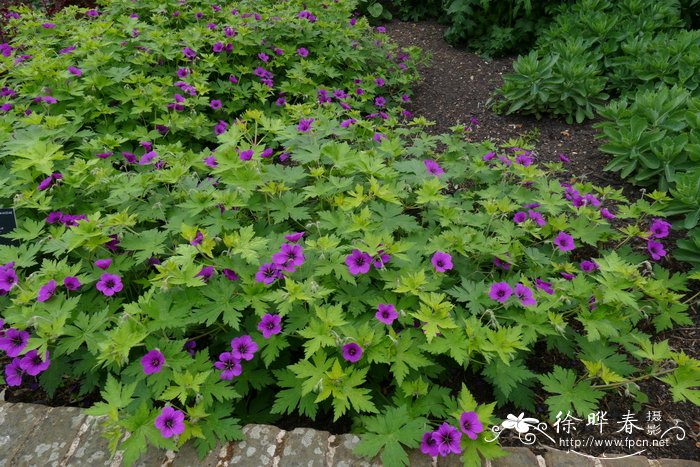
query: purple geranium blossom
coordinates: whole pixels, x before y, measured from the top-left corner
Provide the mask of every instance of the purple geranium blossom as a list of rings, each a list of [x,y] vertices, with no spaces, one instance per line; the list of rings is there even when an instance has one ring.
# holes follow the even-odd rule
[[[513,217],[513,222],[517,224],[523,223],[524,222],[528,219],[528,215],[527,213],[522,211],[517,211]]]
[[[52,185],[54,181],[53,177],[50,176],[45,178],[37,185],[37,190],[39,191],[43,191],[47,189]]]
[[[195,235],[195,236],[190,242],[190,244],[194,246],[197,245],[201,245],[204,239],[204,236],[202,232],[198,230]]]
[[[564,252],[573,250],[575,247],[574,240],[572,236],[564,232],[561,232],[554,238],[553,243],[559,250]]]
[[[427,432],[423,434],[423,435],[420,447],[422,453],[427,455],[431,457],[435,457],[439,455],[437,437],[435,436],[435,432]]]
[[[647,249],[651,256],[653,260],[657,261],[664,257],[667,253],[664,248],[663,244],[650,239],[647,244]]]
[[[426,169],[429,173],[437,177],[439,177],[445,172],[442,168],[436,161],[432,160],[424,160],[423,162]]]
[[[463,433],[473,440],[476,440],[479,433],[483,432],[484,428],[476,413],[472,411],[468,412],[462,412],[460,419],[460,428]]]
[[[214,363],[214,367],[222,371],[219,377],[224,380],[232,380],[234,376],[239,376],[242,372],[242,366],[239,359],[235,358],[231,352],[223,352],[218,356],[218,361]]]
[[[213,99],[215,100],[211,100],[209,105],[210,105],[211,108],[217,110],[215,109],[219,109],[222,107],[222,103],[221,100]]]
[[[436,251],[431,259],[431,262],[434,267],[436,271],[442,273],[453,268],[452,257],[447,253],[440,251]]]
[[[539,227],[543,226],[547,224],[546,220],[542,214],[538,212],[531,209],[529,211],[528,209],[528,214],[529,218],[533,220]]]
[[[600,211],[601,217],[605,218],[606,219],[615,219],[616,217],[613,212],[606,208],[602,208]]]
[[[14,263],[10,263],[0,267],[0,292],[8,293],[18,282],[18,278],[14,269]]]
[[[147,165],[151,163],[158,155],[155,151],[150,151],[144,154],[143,154],[139,160],[139,165]]]
[[[349,362],[354,363],[360,360],[363,353],[363,349],[356,343],[351,343],[343,345],[342,350],[342,355],[345,360]]]
[[[222,274],[230,281],[236,281],[240,279],[240,278],[236,272],[231,269],[227,268],[222,269]]]
[[[649,230],[652,235],[652,238],[664,238],[668,236],[671,228],[671,224],[659,218],[653,220]]]
[[[532,290],[528,287],[520,283],[518,283],[515,288],[514,292],[516,296],[522,305],[526,307],[531,306],[536,306],[537,304],[536,300],[534,299]]]
[[[73,75],[79,77],[82,75],[82,71],[78,68],[74,66],[69,66],[68,68],[67,66],[67,71]]]
[[[257,328],[262,334],[265,339],[269,338],[273,335],[279,334],[282,330],[281,325],[281,316],[277,314],[268,314],[270,313],[264,315],[259,323]]]
[[[203,161],[205,165],[211,168],[215,168],[218,167],[218,163],[215,156],[211,155],[212,156],[204,157]]]
[[[296,233],[289,234],[284,236],[285,239],[290,242],[298,242],[305,234],[305,232],[294,232]]]
[[[297,49],[297,53],[300,57],[304,58],[308,57],[309,53],[308,49],[302,47]]]
[[[20,359],[19,364],[20,368],[30,375],[35,376],[48,369],[50,362],[49,354],[48,350],[43,357],[35,350],[30,350]]]
[[[157,349],[153,349],[146,353],[142,358],[140,362],[143,367],[143,372],[147,375],[160,372],[165,364],[165,358],[163,354]]]
[[[364,274],[369,272],[372,260],[371,256],[367,253],[363,252],[358,249],[354,249],[351,254],[347,256],[345,262],[348,267],[350,273],[354,275]]]
[[[356,120],[352,118],[344,120],[343,120],[340,125],[341,128],[348,128],[348,127],[356,122]]]
[[[393,304],[379,304],[375,316],[379,321],[385,324],[390,325],[398,318],[398,312]]]
[[[23,351],[27,344],[30,336],[28,332],[19,330],[12,328],[8,328],[0,338],[0,349],[6,352],[7,356],[12,357],[16,357]]]
[[[239,156],[240,160],[244,161],[248,161],[251,160],[254,154],[254,150],[252,149],[249,149],[245,150],[239,151]]]
[[[494,257],[492,261],[495,266],[501,268],[505,270],[509,270],[512,266],[509,262],[505,261],[498,257]]]
[[[458,454],[462,453],[460,445],[461,441],[462,433],[454,427],[445,422],[436,431],[434,435],[436,437],[439,456],[446,456],[451,453]]]
[[[100,259],[95,261],[95,266],[103,270],[104,270],[108,269],[111,265],[113,260],[111,258],[108,258],[104,259]]]
[[[570,281],[574,279],[576,276],[576,274],[569,273],[565,272],[560,272],[560,275],[565,279]]]
[[[580,268],[583,272],[588,273],[592,272],[598,269],[598,266],[596,262],[592,260],[585,260],[580,263]]]
[[[177,73],[177,76],[182,79],[186,78],[190,73],[190,69],[185,67],[186,68],[179,68],[176,73]]]
[[[267,285],[271,284],[276,280],[282,277],[281,272],[277,264],[273,263],[263,263],[259,268],[255,276],[256,281],[261,282]]]
[[[168,406],[163,408],[160,415],[155,420],[155,426],[160,430],[161,434],[164,438],[169,438],[183,433],[185,428],[184,420],[186,415],[181,411],[172,408]]]
[[[493,152],[489,152],[483,156],[482,159],[484,161],[489,161],[495,158],[496,156],[497,155]]]
[[[72,291],[78,290],[81,286],[80,280],[76,277],[72,276],[67,276],[69,277],[64,278],[63,282],[64,286],[67,290]]]
[[[498,301],[503,303],[512,295],[513,291],[509,284],[506,282],[493,283],[488,294],[491,299]]]
[[[271,259],[281,269],[288,272],[294,272],[298,266],[301,266],[304,262],[303,248],[299,244],[293,243],[286,243],[281,246],[280,251],[272,255]]]
[[[50,280],[44,285],[40,288],[38,293],[37,300],[39,302],[45,302],[52,298],[56,291],[57,285],[56,280]]]
[[[123,284],[120,276],[112,274],[102,274],[99,280],[96,285],[96,289],[106,296],[112,296],[116,293],[120,292],[123,288]]]
[[[253,359],[255,353],[259,348],[256,342],[248,335],[244,335],[233,339],[232,339],[230,344],[232,349],[231,353],[234,358],[241,360],[249,361]]]
[[[192,60],[193,59],[197,56],[197,53],[192,49],[188,47],[186,47],[182,49],[182,51],[183,55],[188,59]]]
[[[10,364],[6,365],[5,370],[5,381],[8,386],[20,386],[22,383],[22,378],[25,372],[20,366],[20,358],[15,358]]]
[[[214,134],[218,136],[226,132],[228,125],[225,121],[220,120],[214,127]]]
[[[564,153],[560,153],[558,156],[560,161],[565,163],[569,163],[570,161],[570,160]]]
[[[194,276],[197,277],[201,277],[204,282],[208,282],[211,278],[215,272],[215,268],[212,266],[205,266],[201,268],[201,270]]]
[[[309,118],[311,119],[301,119],[296,129],[300,132],[305,133],[311,130],[312,123],[316,120],[313,118]]]
[[[391,255],[387,254],[384,253],[384,250],[379,250],[378,253],[378,257],[377,257],[373,260],[372,265],[377,269],[382,269],[391,259]]]
[[[542,280],[538,278],[536,279],[535,280],[535,287],[540,290],[541,290],[550,295],[554,295],[554,291],[551,283]]]
[[[267,158],[273,155],[273,149],[271,148],[266,148],[260,153],[260,157],[263,158]]]

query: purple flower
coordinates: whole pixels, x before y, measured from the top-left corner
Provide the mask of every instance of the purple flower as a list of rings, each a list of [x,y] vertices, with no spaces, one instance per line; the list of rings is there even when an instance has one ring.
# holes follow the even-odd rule
[[[374,141],[380,144],[383,139],[387,139],[386,135],[383,134],[378,132],[375,132],[373,138]]]
[[[369,272],[372,260],[371,256],[367,253],[363,252],[358,249],[354,249],[351,254],[347,256],[345,262],[348,267],[349,271],[352,275],[364,274]]]
[[[202,232],[201,231],[197,231],[195,237],[190,242],[190,244],[194,246],[197,245],[201,245],[204,239],[204,236]]]
[[[102,274],[99,280],[96,285],[96,289],[106,296],[110,297],[119,292],[123,289],[123,284],[120,276],[112,274]]]
[[[108,259],[100,259],[95,261],[95,266],[103,270],[104,270],[108,269],[111,265],[112,263],[112,259],[110,258],[106,258]]]
[[[501,268],[505,270],[509,270],[511,268],[511,264],[509,262],[505,261],[498,257],[494,257],[492,261],[495,266]]]
[[[186,58],[191,60],[195,58],[197,54],[194,50],[188,47],[186,47],[182,49],[182,52],[183,54]]]
[[[20,358],[15,358],[12,362],[5,367],[5,381],[8,386],[20,386],[22,383],[22,378],[25,372],[20,366]]]
[[[6,352],[7,356],[12,357],[16,357],[23,351],[27,344],[30,337],[28,331],[22,331],[12,328],[10,328],[4,331],[4,334],[0,335],[0,349]]]
[[[281,273],[277,264],[273,263],[265,263],[260,266],[258,271],[255,276],[256,281],[261,282],[267,285],[271,284],[276,280],[282,277]]]
[[[215,53],[220,53],[224,50],[225,46],[222,42],[218,41],[212,45],[212,51]]]
[[[13,104],[9,103],[5,103],[0,106],[0,110],[6,113],[13,109]]]
[[[600,211],[601,217],[602,217],[606,219],[615,219],[616,217],[611,211],[606,208],[602,208]]]
[[[14,262],[0,266],[0,292],[7,293],[18,283],[18,278],[14,269]]]
[[[527,213],[522,211],[517,211],[519,212],[516,212],[513,218],[513,222],[517,224],[523,223],[524,222],[528,219],[528,215]]]
[[[391,256],[387,254],[384,253],[384,250],[379,250],[378,253],[378,257],[377,257],[373,260],[372,265],[377,269],[381,269],[391,260]]]
[[[41,26],[46,29],[52,29],[56,27],[57,26],[53,23],[46,22],[48,23],[42,23]]]
[[[190,73],[190,69],[188,68],[179,68],[177,71],[177,76],[182,79],[183,79],[189,75]]]
[[[144,154],[143,154],[139,160],[139,165],[147,165],[151,163],[158,155],[156,151],[150,151]]]
[[[39,302],[45,302],[52,298],[56,291],[57,285],[56,280],[51,280],[40,288],[38,293],[37,300]]]
[[[384,97],[380,96],[379,96],[375,98],[374,101],[375,106],[380,107],[380,108],[385,106],[386,104],[386,100]]]
[[[165,364],[165,358],[163,354],[157,349],[153,349],[146,353],[142,358],[140,362],[143,367],[143,372],[147,375],[160,372]]]
[[[502,303],[504,302],[512,295],[513,291],[509,284],[506,282],[493,283],[488,294],[491,299],[498,301]]]
[[[525,167],[527,167],[533,164],[534,160],[532,157],[527,154],[521,154],[517,156],[516,157],[515,162]]]
[[[667,253],[661,243],[650,239],[647,244],[647,249],[651,256],[653,260],[657,261],[664,257]]]
[[[239,152],[239,156],[240,160],[245,161],[251,160],[251,159],[254,154],[254,150],[252,149],[248,149]]]
[[[266,158],[270,157],[273,153],[273,149],[271,148],[267,148],[263,150],[260,155],[261,158]]]
[[[169,438],[175,435],[179,435],[184,432],[185,426],[184,422],[185,414],[181,411],[172,408],[168,406],[163,408],[160,415],[155,420],[155,426],[160,430],[161,434],[164,438]]]
[[[375,316],[379,321],[383,323],[388,325],[392,325],[393,321],[398,318],[398,312],[393,304],[379,304]]]
[[[69,276],[65,278],[64,278],[63,282],[64,286],[67,290],[72,291],[78,290],[81,286],[81,284],[78,278],[73,276]]]
[[[96,9],[90,9],[86,11],[86,15],[89,17],[96,17],[100,16],[100,14],[98,10]]]
[[[422,453],[427,455],[431,457],[435,457],[439,455],[438,446],[438,441],[436,436],[434,432],[427,432],[423,434],[423,435],[420,447]]]
[[[652,238],[662,238],[667,237],[670,231],[671,224],[659,218],[653,220],[652,224],[649,230],[652,235]]]
[[[59,54],[63,55],[64,54],[69,54],[73,52],[77,47],[78,46],[72,46],[59,50]]]
[[[183,350],[187,351],[189,355],[194,356],[196,352],[197,344],[195,340],[189,340],[183,345]]]
[[[385,84],[385,80],[382,78],[376,78],[375,80],[375,84],[379,87],[383,87]]]
[[[543,226],[547,224],[546,220],[542,214],[538,212],[531,209],[528,212],[529,218],[533,220],[539,227]]]
[[[296,233],[289,234],[284,236],[285,239],[290,242],[298,242],[305,234],[305,232],[294,232]]]
[[[486,154],[482,157],[483,162],[484,161],[489,161],[495,158],[496,156],[497,155],[493,152],[490,152]]]
[[[41,181],[37,187],[38,192],[39,191],[43,191],[47,189],[52,185],[54,181],[53,177],[50,176],[45,178]]]
[[[473,440],[476,440],[479,433],[483,432],[484,428],[476,413],[472,411],[468,412],[462,412],[460,419],[460,428],[463,433]]]
[[[259,52],[257,56],[260,60],[264,62],[268,62],[270,58],[268,55],[263,52]]]
[[[434,435],[437,441],[437,448],[440,456],[448,456],[450,453],[461,454],[461,449],[460,445],[461,441],[462,433],[454,427],[445,422],[435,431]]]
[[[209,105],[210,105],[211,108],[217,110],[215,109],[220,109],[222,106],[222,102],[219,100],[213,99],[215,100],[211,100]]]
[[[568,163],[570,162],[570,160],[564,153],[560,153],[558,157],[561,162]]]
[[[356,120],[352,118],[344,120],[343,120],[340,125],[341,128],[347,128],[351,125],[356,122]]]
[[[214,127],[214,134],[218,136],[226,132],[228,125],[225,121],[220,120]]]
[[[242,372],[242,366],[239,359],[235,358],[232,352],[223,352],[218,356],[218,361],[214,363],[214,367],[222,371],[219,377],[224,380],[232,380],[234,376],[239,376]]]
[[[426,169],[429,173],[437,177],[440,177],[444,172],[444,171],[441,167],[436,161],[432,160],[424,160],[423,162]]]
[[[281,96],[283,97],[279,97],[275,102],[276,105],[280,107],[286,105],[287,101],[286,101],[285,97]]]
[[[20,359],[19,364],[20,368],[28,374],[32,376],[36,376],[49,368],[50,364],[49,353],[47,350],[43,358],[36,350],[30,350]]]
[[[564,272],[560,272],[560,275],[565,279],[570,281],[574,279],[577,276],[574,274]]]
[[[515,294],[518,299],[522,305],[526,307],[531,306],[536,306],[537,304],[536,300],[534,299],[532,290],[526,286],[520,283],[518,283],[515,288]]]
[[[79,77],[82,75],[82,71],[78,68],[74,66],[69,66],[67,69],[67,71],[76,76]]]
[[[99,158],[104,159],[108,158],[113,155],[113,152],[106,152],[104,153],[100,153],[96,154],[96,157]]]
[[[203,161],[205,165],[211,168],[215,168],[218,167],[218,164],[215,156],[212,155],[212,156],[205,157]]]
[[[222,269],[222,274],[230,281],[236,281],[240,279],[240,278],[236,272],[231,269],[227,268]]]
[[[598,269],[598,265],[594,262],[596,261],[589,260],[585,260],[580,263],[580,268],[583,272],[588,273],[592,272]]]
[[[575,247],[574,240],[572,236],[564,232],[561,232],[554,238],[553,243],[560,251],[564,252],[573,250]]]
[[[204,282],[208,282],[214,274],[215,270],[213,266],[205,266],[201,268],[201,270],[194,276],[197,277],[201,277]]]
[[[542,280],[538,278],[536,279],[535,280],[535,287],[540,290],[541,290],[550,295],[554,295],[554,291],[551,283]]]
[[[253,359],[255,353],[259,348],[255,341],[248,335],[244,335],[233,339],[230,344],[232,349],[231,353],[233,357],[239,360],[244,360],[249,361]]]
[[[130,152],[122,152],[122,156],[123,156],[127,163],[136,163],[137,161],[136,155]]]
[[[274,335],[278,334],[282,331],[281,324],[281,316],[277,314],[265,314],[258,325],[257,329],[262,332],[263,337],[267,339]]]
[[[354,363],[360,360],[363,353],[363,349],[356,343],[351,343],[343,345],[342,350],[342,355],[345,360],[349,362]]]
[[[315,119],[313,118],[309,118],[311,119],[301,119],[296,129],[300,132],[305,133],[311,130],[311,126]]]
[[[431,262],[434,267],[436,271],[442,273],[453,268],[452,257],[447,253],[438,251],[431,257]]]
[[[229,81],[234,84],[238,83],[238,78],[236,76],[232,75],[229,76]]]
[[[272,255],[271,259],[281,269],[288,272],[294,272],[297,266],[301,266],[304,262],[303,248],[299,244],[293,243],[284,243],[281,247],[279,252]]]

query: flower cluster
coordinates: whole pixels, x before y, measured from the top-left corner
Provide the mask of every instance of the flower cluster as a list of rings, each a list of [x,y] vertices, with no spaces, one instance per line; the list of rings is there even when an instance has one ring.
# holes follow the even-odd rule
[[[21,355],[28,343],[30,335],[27,331],[10,328],[4,329],[4,323],[0,319],[0,350],[4,351],[7,356],[12,358],[11,362],[4,367],[5,381],[8,386],[21,386],[24,375],[36,376],[45,371],[49,368],[51,362],[48,350],[42,355],[35,349],[30,350],[23,355]]]
[[[434,432],[427,432],[423,435],[420,448],[421,452],[432,457],[445,457],[451,454],[461,454],[462,435],[465,434],[472,440],[476,440],[479,433],[483,432],[484,428],[478,416],[475,412],[471,411],[462,413],[460,419],[460,429],[458,429],[448,423],[444,422]]]
[[[259,268],[255,276],[256,281],[261,282],[268,285],[283,277],[285,273],[294,273],[296,269],[304,264],[305,258],[303,252],[303,247],[297,243],[303,236],[304,232],[300,232],[292,234],[286,235],[285,238],[289,243],[285,243],[281,245],[280,250],[271,257],[272,262],[262,264]]]
[[[220,377],[224,380],[230,380],[242,373],[242,369],[241,360],[249,361],[253,359],[255,353],[259,348],[255,341],[248,335],[244,335],[231,340],[231,351],[221,353],[218,358],[218,361],[214,363],[214,367],[221,371]]]

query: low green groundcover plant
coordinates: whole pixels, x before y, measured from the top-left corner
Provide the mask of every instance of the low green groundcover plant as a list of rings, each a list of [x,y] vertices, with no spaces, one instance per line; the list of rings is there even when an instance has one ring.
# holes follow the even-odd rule
[[[174,450],[190,439],[202,456],[219,442],[240,438],[243,423],[272,423],[285,416],[343,419],[363,438],[356,452],[369,457],[379,454],[387,465],[406,465],[405,448],[419,447],[430,456],[461,455],[466,466],[503,454],[487,428],[498,423],[493,410],[506,404],[532,412],[543,402],[549,414],[591,412],[608,391],[626,392],[637,404],[646,401],[636,381],[654,377],[669,384],[674,399],[699,403],[699,362],[653,338],[651,333],[690,323],[683,298],[689,276],[665,270],[670,225],[660,217],[660,194],[629,204],[617,189],[562,184],[553,177],[562,164],[536,165],[531,149],[467,143],[463,127],[443,136],[428,136],[401,106],[420,57],[397,49],[382,35],[349,14],[354,4],[309,1],[228,3],[112,0],[93,10],[67,9],[49,21],[22,9],[12,19],[19,33],[0,53],[3,112],[0,118],[0,202],[17,210],[18,229],[6,236],[14,245],[0,246],[0,302],[5,384],[16,387],[37,381],[49,394],[77,384],[79,397],[99,390],[103,399],[88,411],[105,417],[112,449],[123,449],[125,462],[133,463],[150,444]],[[485,378],[494,394],[479,405],[471,393],[475,378]]]

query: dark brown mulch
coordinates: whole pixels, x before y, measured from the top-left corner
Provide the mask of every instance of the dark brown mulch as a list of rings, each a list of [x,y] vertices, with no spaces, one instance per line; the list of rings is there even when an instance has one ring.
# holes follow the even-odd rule
[[[634,201],[643,196],[644,190],[632,185],[621,179],[617,174],[603,171],[610,158],[597,149],[602,142],[594,137],[597,133],[591,121],[570,125],[561,119],[545,117],[539,120],[531,116],[509,115],[497,115],[487,107],[487,102],[501,84],[503,74],[511,72],[514,56],[488,61],[475,54],[452,47],[442,39],[445,26],[432,22],[411,23],[395,21],[385,25],[388,35],[401,46],[417,46],[432,55],[431,63],[421,71],[422,81],[415,87],[410,110],[436,123],[428,131],[435,134],[446,132],[453,126],[460,124],[468,125],[472,116],[481,124],[472,136],[473,140],[491,139],[499,143],[528,134],[535,135],[536,154],[539,161],[559,161],[559,154],[564,152],[570,159],[564,179],[585,181],[622,189],[626,197]],[[649,402],[637,410],[638,424],[645,428],[647,411],[660,411],[664,429],[677,423],[686,430],[686,438],[682,441],[673,441],[669,446],[648,448],[643,454],[648,457],[664,457],[694,459],[700,458],[700,408],[690,403],[673,403],[667,385],[658,381],[641,381],[640,386],[649,397]],[[623,393],[607,395],[600,407],[600,411],[607,411],[611,426],[596,438],[613,439],[653,439],[637,432],[633,435],[613,432],[621,426],[614,423],[630,410],[634,412],[631,401]],[[693,306],[689,312],[695,323],[693,327],[668,331],[656,336],[657,340],[668,339],[673,349],[685,351],[690,356],[700,359],[700,319],[697,307]],[[577,450],[593,455],[617,452],[630,453],[634,451],[600,447],[586,447]],[[584,419],[574,439],[584,439],[591,435],[596,436],[591,427],[586,428]],[[503,445],[523,445],[513,434],[502,437]],[[672,262],[663,265],[674,270],[684,270],[686,266]],[[546,365],[556,363],[551,356],[544,355],[541,362]],[[505,406],[498,412],[503,419],[509,412]]]

